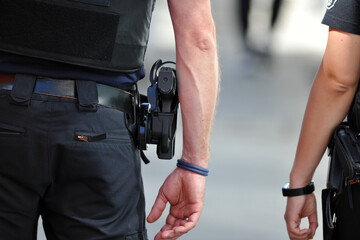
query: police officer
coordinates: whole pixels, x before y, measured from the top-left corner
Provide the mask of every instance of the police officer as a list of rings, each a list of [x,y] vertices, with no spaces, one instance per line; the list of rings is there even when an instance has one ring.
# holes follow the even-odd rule
[[[146,239],[145,212],[139,155],[128,127],[133,120],[134,84],[144,76],[143,61],[147,43],[151,16],[155,0],[0,0],[0,213],[0,237],[5,240],[36,240],[37,220],[41,214],[47,239],[101,240]],[[209,159],[209,142],[218,88],[218,67],[214,24],[209,0],[168,0],[176,41],[176,57],[179,86],[178,93],[182,111],[183,131],[183,144],[182,163],[166,179],[146,221],[154,223],[161,215],[168,201],[172,205],[164,226],[154,239],[176,239],[196,226],[202,211],[205,187],[205,175]]]
[[[290,186],[285,192],[292,192],[294,196],[288,197],[285,218],[290,239],[313,239],[318,223],[316,201],[311,181],[316,168],[322,157],[334,129],[345,117],[348,112],[357,89],[360,75],[360,27],[359,0],[329,0],[323,23],[329,26],[328,40],[323,59],[315,79],[310,93],[294,163],[290,176]],[[348,194],[342,194],[336,201],[337,216],[335,232],[335,239],[344,239],[348,240],[359,239],[360,214],[359,209],[360,188],[358,182],[352,186],[353,208],[349,203]],[[301,230],[300,226],[301,218],[308,218],[309,227]]]

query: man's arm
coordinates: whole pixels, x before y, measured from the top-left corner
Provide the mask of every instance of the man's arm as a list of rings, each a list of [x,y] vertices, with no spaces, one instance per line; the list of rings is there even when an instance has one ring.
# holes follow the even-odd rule
[[[323,59],[313,84],[306,109],[294,163],[290,176],[290,188],[299,188],[308,185],[311,181],[316,168],[320,161],[328,144],[331,134],[334,129],[345,117],[348,111],[356,91],[360,75],[360,36],[339,31],[334,29],[330,29],[328,38],[328,42]],[[317,225],[316,203],[314,194],[288,198],[287,206],[285,216],[290,239],[308,239],[314,235]],[[300,222],[302,217],[308,217],[310,225],[308,229],[300,229]]]
[[[209,146],[211,125],[213,120],[218,89],[218,66],[216,46],[215,28],[211,14],[210,0],[169,0],[169,6],[174,28],[176,43],[176,54],[177,72],[179,76],[179,97],[182,111],[183,133],[184,140],[183,145],[183,160],[206,168],[209,158]]]
[[[178,91],[182,114],[183,132],[183,149],[182,160],[202,167],[206,168],[210,157],[209,151],[210,133],[214,115],[219,83],[219,75],[216,45],[215,28],[211,13],[210,0],[168,0],[169,8],[174,28],[176,44],[176,64],[179,81],[179,87]],[[205,177],[177,167],[169,176],[161,187],[157,198],[148,218],[148,222],[155,222],[161,215],[168,201],[171,205],[171,209],[164,226],[154,239],[174,239],[191,230],[197,223],[203,207],[203,201],[205,189]]]

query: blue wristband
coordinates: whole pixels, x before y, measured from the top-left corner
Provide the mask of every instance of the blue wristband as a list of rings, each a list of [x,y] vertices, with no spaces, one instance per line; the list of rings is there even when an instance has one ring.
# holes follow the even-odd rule
[[[177,167],[179,167],[193,172],[204,176],[208,176],[209,172],[209,170],[193,164],[183,161],[180,159],[178,159],[177,162]]]

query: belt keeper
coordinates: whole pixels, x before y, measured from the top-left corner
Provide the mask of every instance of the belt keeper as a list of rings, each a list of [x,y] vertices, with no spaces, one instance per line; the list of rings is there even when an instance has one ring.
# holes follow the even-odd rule
[[[96,82],[92,81],[78,80],[76,80],[76,88],[78,96],[79,104],[79,111],[82,112],[95,112],[97,111],[98,101],[98,94],[97,89]]]
[[[13,88],[12,89],[10,95],[12,104],[23,106],[28,106],[30,102],[31,98],[34,88],[36,80],[36,76],[20,74],[16,74],[14,80]]]

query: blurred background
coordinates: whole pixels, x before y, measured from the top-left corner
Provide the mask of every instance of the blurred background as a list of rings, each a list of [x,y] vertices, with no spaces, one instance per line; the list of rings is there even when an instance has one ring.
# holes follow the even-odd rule
[[[212,9],[217,31],[217,38],[221,71],[221,89],[218,107],[212,135],[212,158],[209,165],[210,174],[207,180],[207,188],[204,211],[196,228],[180,239],[209,240],[277,240],[288,239],[285,223],[283,219],[286,201],[281,194],[281,187],[287,181],[295,153],[297,141],[308,95],[325,47],[328,27],[320,24],[326,8],[326,0],[288,0],[276,1],[280,6],[275,25],[271,28],[273,0],[252,0],[249,12],[247,8],[248,1],[232,0],[212,0]],[[175,50],[173,32],[166,1],[158,0],[153,17],[149,46],[146,58],[146,67],[148,72],[153,62],[160,58],[164,60],[175,60]],[[143,165],[143,172],[147,203],[147,212],[149,212],[159,189],[165,178],[175,167],[176,161],[157,160],[155,147],[148,147],[147,156],[153,161],[148,165]],[[319,226],[315,239],[322,240],[321,208],[320,197],[321,189],[325,187],[328,160],[325,156],[314,177],[318,202]],[[156,223],[147,225],[149,238],[152,239],[165,222],[166,214]],[[181,123],[179,123],[175,158],[181,156]],[[144,94],[149,83],[148,77],[140,82],[140,89]],[[39,240],[45,240],[41,227],[39,227]],[[244,24],[246,13],[248,12],[248,24]]]

